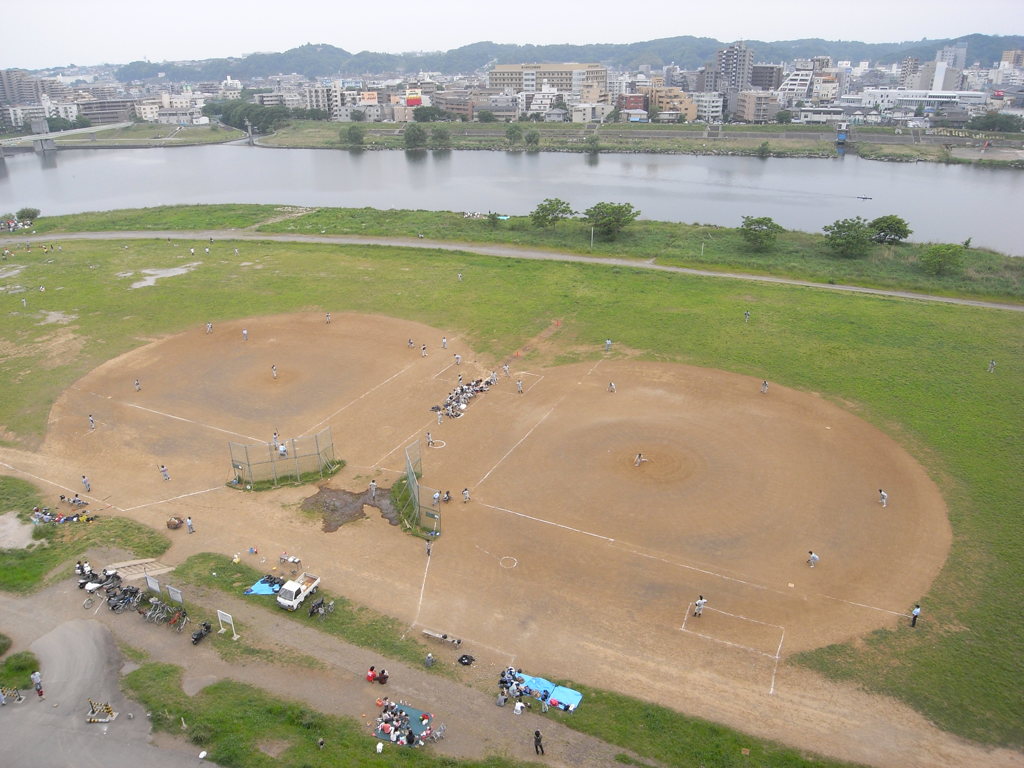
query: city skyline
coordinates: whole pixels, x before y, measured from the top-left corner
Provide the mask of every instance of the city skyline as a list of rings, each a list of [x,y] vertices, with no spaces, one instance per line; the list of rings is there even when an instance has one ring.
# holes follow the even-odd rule
[[[100,6],[56,0],[48,5],[48,20],[44,27],[23,27],[21,35],[8,35],[0,52],[0,68],[41,69],[73,65],[122,64],[137,60],[174,61],[244,56],[257,51],[280,52],[308,43],[327,43],[354,53],[366,50],[385,53],[448,50],[478,42],[545,45],[556,44],[628,43],[687,35],[712,38],[725,43],[737,40],[789,40],[816,38],[874,43],[953,38],[969,34],[1012,34],[1024,21],[1018,0],[981,0],[971,5],[968,19],[962,3],[945,0],[907,0],[895,14],[890,3],[866,0],[831,17],[824,13],[788,13],[796,4],[765,4],[751,0],[734,0],[727,12],[694,6],[681,13],[679,3],[655,0],[645,6],[643,15],[623,14],[618,4],[588,6],[586,14],[573,4],[560,5],[524,0],[496,26],[493,14],[478,12],[480,6],[459,0],[437,0],[428,6],[403,0],[392,4],[385,19],[370,7],[346,6],[315,0],[302,4],[302,13],[284,14],[280,5],[259,1],[241,7],[181,0],[168,15],[148,15],[140,25],[138,6],[121,0],[108,0]]]

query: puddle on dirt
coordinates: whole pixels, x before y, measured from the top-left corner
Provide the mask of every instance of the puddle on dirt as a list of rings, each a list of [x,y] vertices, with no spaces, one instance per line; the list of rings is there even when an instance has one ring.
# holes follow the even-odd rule
[[[181,267],[160,269],[145,269],[139,270],[140,274],[147,276],[141,280],[135,282],[129,287],[132,289],[156,285],[156,280],[167,277],[182,275],[192,271],[202,263],[200,262],[194,262]],[[122,273],[117,276],[129,277],[134,273]]]
[[[317,493],[302,502],[301,509],[305,511],[316,511],[322,515],[324,532],[334,532],[344,524],[366,518],[364,506],[379,510],[382,517],[388,520],[391,525],[399,525],[399,517],[391,502],[390,495],[387,489],[379,488],[376,495],[376,499],[371,501],[369,490],[357,493],[344,490],[321,488]]]

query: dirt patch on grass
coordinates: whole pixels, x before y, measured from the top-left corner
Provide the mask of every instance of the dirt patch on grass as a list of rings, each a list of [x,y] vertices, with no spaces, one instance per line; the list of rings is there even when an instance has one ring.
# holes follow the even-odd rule
[[[271,740],[262,742],[257,745],[260,752],[264,753],[273,758],[278,758],[291,746],[291,742],[284,740]]]
[[[323,524],[322,530],[327,533],[336,531],[344,524],[366,518],[365,507],[379,510],[381,516],[389,521],[391,525],[399,525],[399,516],[391,501],[389,493],[386,489],[377,489],[376,499],[371,499],[369,490],[359,493],[323,487],[314,495],[304,500],[300,508],[304,511],[318,513],[322,516]]]
[[[32,543],[33,526],[19,520],[14,510],[0,516],[0,548],[7,549],[25,548]]]

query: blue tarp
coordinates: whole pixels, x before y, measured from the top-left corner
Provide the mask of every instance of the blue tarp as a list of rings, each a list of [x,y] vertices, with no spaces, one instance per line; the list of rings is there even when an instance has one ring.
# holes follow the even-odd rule
[[[253,594],[262,595],[271,595],[275,594],[279,591],[280,587],[279,585],[272,585],[265,582],[266,581],[262,579],[243,592],[247,595]]]
[[[555,701],[559,708],[569,707],[573,709],[577,708],[582,700],[582,694],[572,689],[557,685],[543,678],[526,675],[520,675],[525,686],[536,692],[535,697],[540,699],[542,693],[547,693],[552,706],[556,706]]]

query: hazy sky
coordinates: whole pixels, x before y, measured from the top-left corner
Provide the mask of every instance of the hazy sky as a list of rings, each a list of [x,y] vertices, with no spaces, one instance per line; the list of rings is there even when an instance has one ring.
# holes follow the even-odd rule
[[[354,53],[364,50],[394,53],[425,50],[443,50],[485,40],[503,43],[622,43],[685,35],[709,37],[727,42],[740,39],[783,40],[813,37],[880,42],[952,37],[973,33],[1016,34],[1024,30],[1024,4],[1019,0],[851,0],[817,5],[790,1],[736,0],[726,3],[691,3],[678,0],[649,0],[643,3],[522,0],[505,5],[479,0],[394,0],[382,4],[323,0],[226,2],[222,0],[176,0],[170,3],[117,0],[50,0],[5,29],[0,44],[0,67],[37,69],[74,63],[80,65],[238,56],[255,51],[282,51],[308,42],[332,44]]]

